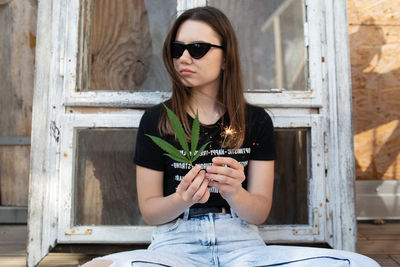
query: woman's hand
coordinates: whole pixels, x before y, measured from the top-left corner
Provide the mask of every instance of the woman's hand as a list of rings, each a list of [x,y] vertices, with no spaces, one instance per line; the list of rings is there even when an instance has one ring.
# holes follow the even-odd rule
[[[205,171],[201,169],[200,165],[197,165],[191,169],[185,176],[181,181],[177,188],[176,193],[186,202],[192,205],[198,203],[203,203],[207,202],[210,196],[210,192],[208,188],[209,180],[205,178]]]
[[[232,158],[228,157],[215,157],[211,160],[213,161],[213,165],[207,167],[206,178],[210,180],[208,185],[219,189],[221,196],[229,202],[238,191],[242,189],[242,183],[245,179],[244,168],[239,162]]]

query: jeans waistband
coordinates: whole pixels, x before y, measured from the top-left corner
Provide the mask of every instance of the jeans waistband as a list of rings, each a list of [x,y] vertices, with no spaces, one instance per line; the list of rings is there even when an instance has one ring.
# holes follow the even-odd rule
[[[190,208],[189,210],[187,219],[204,215],[211,213],[225,214],[229,214],[231,213],[231,209],[230,208],[222,207],[206,207],[202,208]],[[179,218],[184,218],[185,214],[184,213],[180,215]]]

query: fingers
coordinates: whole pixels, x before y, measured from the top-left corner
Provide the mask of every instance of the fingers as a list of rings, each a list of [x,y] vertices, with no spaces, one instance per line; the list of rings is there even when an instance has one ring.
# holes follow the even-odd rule
[[[178,186],[177,191],[186,191],[192,183],[194,179],[199,173],[201,169],[201,167],[200,165],[196,165],[187,173]]]
[[[243,182],[245,178],[244,171],[244,167],[239,162],[232,158],[224,157],[214,157],[213,160],[213,165],[207,167],[207,171],[206,178],[223,183],[227,183],[230,184],[239,182]],[[236,180],[238,181],[231,181]]]
[[[215,157],[211,160],[213,161],[213,166],[220,166],[222,167],[227,165],[229,167],[236,170],[242,170],[244,169],[243,165],[233,158],[229,157]]]
[[[203,170],[201,170],[197,176],[195,178],[187,189],[186,192],[187,198],[191,200],[196,201],[195,199],[197,198],[200,199],[202,195],[200,196],[196,195],[199,189],[203,183],[205,179],[205,171]]]
[[[208,201],[210,194],[210,192],[208,188],[209,180],[207,179],[203,179],[203,181],[199,189],[196,193],[193,200],[196,202],[200,203],[204,203]]]
[[[190,170],[180,183],[177,188],[177,192],[182,198],[185,202],[196,203],[200,201],[204,201],[203,203],[207,201],[209,197],[208,180],[209,179],[205,179],[205,171],[201,170],[200,166],[196,166]]]

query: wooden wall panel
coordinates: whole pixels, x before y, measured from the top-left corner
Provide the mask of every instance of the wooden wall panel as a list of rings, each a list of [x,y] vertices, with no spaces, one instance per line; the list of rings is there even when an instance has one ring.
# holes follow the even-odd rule
[[[29,1],[1,1],[0,6],[0,117],[0,136],[30,136],[31,130],[31,121],[33,89],[34,71],[37,1],[31,0]],[[27,206],[27,200],[29,169],[29,147],[12,146],[8,147],[0,146],[0,188],[1,200],[0,205]]]
[[[86,5],[85,38],[86,48],[89,54],[84,72],[88,73],[91,77],[84,77],[84,88],[92,90],[139,90],[146,80],[152,57],[152,40],[149,28],[149,20],[146,6],[143,0],[95,0],[88,0]],[[86,84],[85,80],[91,83]]]
[[[28,202],[28,182],[30,163],[30,146],[0,146],[0,195],[0,202],[1,206],[27,206]]]
[[[349,24],[352,76],[354,139],[356,163],[356,175],[358,179],[400,179],[400,56],[400,1],[384,0],[380,1],[364,0],[348,0]]]

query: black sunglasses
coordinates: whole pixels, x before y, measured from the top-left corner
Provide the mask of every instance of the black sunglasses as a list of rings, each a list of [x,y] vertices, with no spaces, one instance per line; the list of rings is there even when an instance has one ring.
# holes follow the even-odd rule
[[[209,51],[211,47],[214,47],[224,49],[224,48],[225,47],[205,42],[195,42],[187,44],[185,44],[178,42],[172,42],[171,45],[171,54],[173,58],[180,58],[185,50],[187,49],[192,58],[196,59],[200,59],[201,58]]]

